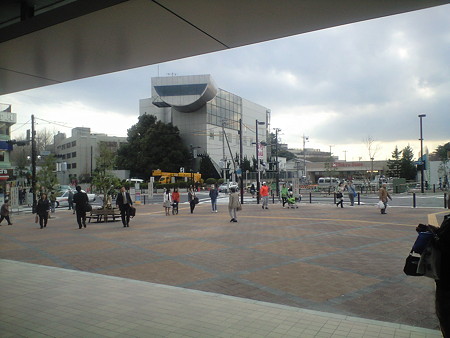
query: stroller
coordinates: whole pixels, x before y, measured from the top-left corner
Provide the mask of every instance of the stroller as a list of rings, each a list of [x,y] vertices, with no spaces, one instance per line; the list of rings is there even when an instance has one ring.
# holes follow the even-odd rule
[[[298,208],[298,205],[296,203],[297,200],[293,194],[293,193],[294,192],[290,191],[288,196],[287,201],[288,208],[292,208],[294,209]],[[299,197],[299,201],[301,198],[302,197]]]

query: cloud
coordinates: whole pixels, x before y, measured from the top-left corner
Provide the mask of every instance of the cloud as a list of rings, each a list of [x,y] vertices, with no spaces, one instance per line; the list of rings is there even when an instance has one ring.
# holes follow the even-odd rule
[[[1,102],[12,103],[16,112],[24,115],[22,121],[28,119],[31,112],[75,126],[82,124],[97,131],[126,136],[126,130],[137,122],[139,99],[150,97],[152,76],[211,74],[219,87],[271,109],[272,113],[272,126],[283,129],[281,138],[291,146],[301,146],[302,134],[310,135],[310,146],[347,150],[348,158],[368,157],[360,143],[370,135],[381,144],[387,157],[398,142],[399,148],[418,143],[419,114],[428,114],[424,121],[424,139],[432,145],[449,142],[450,70],[450,4],[420,11],[366,21],[228,50],[57,85],[1,97]]]

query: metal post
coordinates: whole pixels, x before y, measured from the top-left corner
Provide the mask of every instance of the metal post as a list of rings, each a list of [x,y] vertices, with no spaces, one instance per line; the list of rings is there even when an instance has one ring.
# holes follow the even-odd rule
[[[241,204],[244,204],[244,188],[243,173],[242,169],[243,165],[243,145],[242,126],[242,119],[239,119],[239,132],[240,152],[239,159],[240,165],[239,163],[241,175],[240,176],[240,188]]]
[[[312,194],[310,191],[309,196],[309,201],[311,205],[312,202]]]
[[[446,209],[448,205],[447,204],[447,195],[448,194],[444,193],[444,208]]]
[[[276,194],[278,198],[280,197],[279,182],[279,171],[278,152],[278,132],[282,130],[278,128],[275,128],[276,133],[275,135],[276,149],[275,147],[276,157]]]
[[[423,144],[422,125],[422,118],[426,116],[425,114],[420,114],[422,115],[418,115],[418,116],[420,120],[420,139],[419,139],[421,143],[421,193],[424,193],[424,168],[423,149]]]
[[[414,191],[413,196],[413,208],[416,208],[416,194]]]
[[[357,197],[358,203],[359,206],[360,204],[360,193],[358,193],[357,195],[358,199]]]
[[[260,200],[260,194],[259,196],[260,187],[259,168],[259,159],[258,155],[259,151],[258,129],[258,120],[256,120],[256,130],[255,128],[256,136],[256,146],[255,144],[256,150],[256,164],[257,178],[256,176],[257,184],[257,189],[256,193],[257,197],[257,204],[259,204]]]
[[[32,147],[31,159],[32,169],[32,190],[33,198],[32,209],[32,213],[36,212],[37,199],[36,201],[36,146],[35,133],[36,135],[35,128],[35,122],[34,115],[32,115],[31,117],[31,121],[32,127],[31,125],[32,133],[31,137]]]

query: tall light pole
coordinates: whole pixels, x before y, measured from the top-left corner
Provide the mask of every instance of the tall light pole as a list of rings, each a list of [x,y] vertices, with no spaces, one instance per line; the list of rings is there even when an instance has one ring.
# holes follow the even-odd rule
[[[256,121],[256,129],[255,127],[256,133],[256,143],[255,141],[256,149],[256,158],[257,182],[257,204],[259,204],[260,198],[259,192],[260,188],[260,181],[259,162],[259,146],[260,146],[258,138],[258,126],[261,125],[265,125],[265,122],[261,122],[257,120]]]
[[[420,146],[421,148],[421,183],[421,193],[424,193],[424,165],[425,163],[423,157],[423,143],[422,124],[422,118],[427,116],[425,115],[427,114],[420,114],[418,116],[420,120],[420,139],[419,139],[421,142]]]

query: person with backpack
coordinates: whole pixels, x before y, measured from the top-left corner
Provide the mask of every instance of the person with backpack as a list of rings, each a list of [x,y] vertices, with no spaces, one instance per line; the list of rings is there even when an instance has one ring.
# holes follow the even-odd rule
[[[445,216],[440,228],[430,225],[419,224],[415,231],[419,232],[426,232],[430,230],[434,233],[435,237],[431,240],[429,245],[433,245],[433,249],[439,253],[440,259],[436,261],[437,267],[438,275],[435,279],[436,288],[435,295],[435,307],[437,316],[440,324],[440,328],[444,338],[450,338],[450,214]]]

